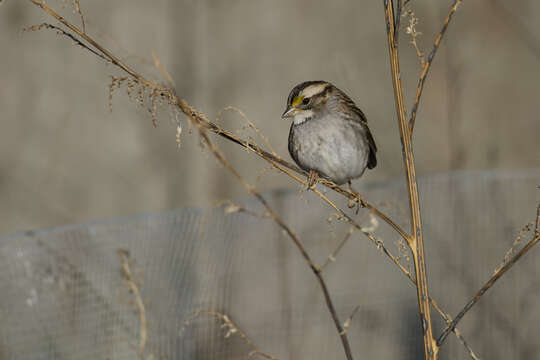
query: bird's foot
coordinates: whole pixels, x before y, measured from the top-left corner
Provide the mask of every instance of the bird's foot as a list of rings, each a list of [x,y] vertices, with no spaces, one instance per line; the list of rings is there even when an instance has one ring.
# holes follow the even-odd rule
[[[354,196],[354,198],[350,199],[349,198],[348,207],[352,208],[356,206],[356,214],[358,214],[360,209],[360,208],[364,208],[367,206],[366,205],[362,197],[352,186],[351,182],[350,181],[348,182],[349,188],[349,189]]]
[[[318,181],[318,175],[316,171],[314,170],[310,170],[309,173],[308,178],[307,189],[313,189],[317,183]]]

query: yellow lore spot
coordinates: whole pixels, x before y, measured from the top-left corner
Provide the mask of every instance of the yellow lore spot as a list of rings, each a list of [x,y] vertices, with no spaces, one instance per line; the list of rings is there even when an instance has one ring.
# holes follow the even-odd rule
[[[294,98],[291,104],[291,106],[295,107],[301,103],[304,98],[304,96],[298,96]]]

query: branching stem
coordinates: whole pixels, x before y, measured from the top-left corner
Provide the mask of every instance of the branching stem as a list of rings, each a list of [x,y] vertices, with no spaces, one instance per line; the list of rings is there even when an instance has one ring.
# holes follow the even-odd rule
[[[420,208],[413,153],[409,128],[407,120],[400,75],[399,54],[395,39],[395,21],[393,0],[383,0],[386,23],[389,54],[398,122],[402,147],[403,160],[407,179],[411,221],[411,235],[406,239],[413,255],[417,285],[417,294],[424,347],[424,359],[433,360],[437,359],[438,347],[434,341],[430,310],[427,277],[426,266],[424,252]]]
[[[441,41],[444,35],[451,20],[453,15],[463,0],[454,0],[454,4],[450,8],[448,14],[445,19],[442,28],[438,34],[435,40],[433,47],[426,60],[423,66],[422,72],[420,76],[418,86],[411,112],[409,122],[409,128],[410,134],[412,137],[417,112],[424,85],[426,79],[435,55],[439,47]]]
[[[538,204],[537,211],[535,231],[532,239],[510,260],[502,267],[496,271],[493,275],[475,295],[463,308],[450,324],[445,329],[438,338],[437,343],[439,347],[443,345],[449,333],[454,329],[464,316],[478,301],[495,283],[505,273],[516,264],[518,260],[530,250],[534,246],[540,241],[540,231],[539,227],[540,215],[540,204]]]

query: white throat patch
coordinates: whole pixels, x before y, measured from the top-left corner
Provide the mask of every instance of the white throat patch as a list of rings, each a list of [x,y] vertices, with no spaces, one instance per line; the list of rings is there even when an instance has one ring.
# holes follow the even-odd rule
[[[293,123],[296,125],[302,124],[304,122],[309,118],[313,117],[314,114],[312,110],[305,110],[295,115],[293,119]]]

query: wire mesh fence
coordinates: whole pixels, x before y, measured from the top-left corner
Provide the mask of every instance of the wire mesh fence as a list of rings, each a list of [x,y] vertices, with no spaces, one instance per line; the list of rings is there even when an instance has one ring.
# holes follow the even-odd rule
[[[315,278],[292,243],[273,222],[265,218],[264,208],[249,199],[211,209],[188,209],[17,234],[0,239],[0,359],[242,359],[267,355],[282,359],[318,359],[341,358],[343,349]],[[419,179],[430,291],[444,311],[454,316],[500,265],[524,225],[534,220],[539,197],[540,169],[527,170],[462,172],[429,176]],[[341,319],[345,320],[358,308],[347,329],[356,358],[385,359],[417,359],[423,356],[415,289],[406,277],[382,254],[379,246],[331,215],[333,211],[310,192],[293,189],[266,193],[266,198],[294,231],[316,261],[321,266]],[[540,255],[535,248],[495,285],[457,327],[481,359],[535,359],[540,349],[536,334],[540,331],[539,284]],[[359,191],[408,229],[405,184],[400,181],[360,184]],[[363,210],[350,213],[361,220],[364,227],[398,257],[405,268],[411,266],[396,234]],[[441,359],[468,359],[470,355],[453,335],[441,352]],[[440,333],[446,323],[434,312],[436,334]],[[516,249],[526,241],[528,234],[516,243]]]

